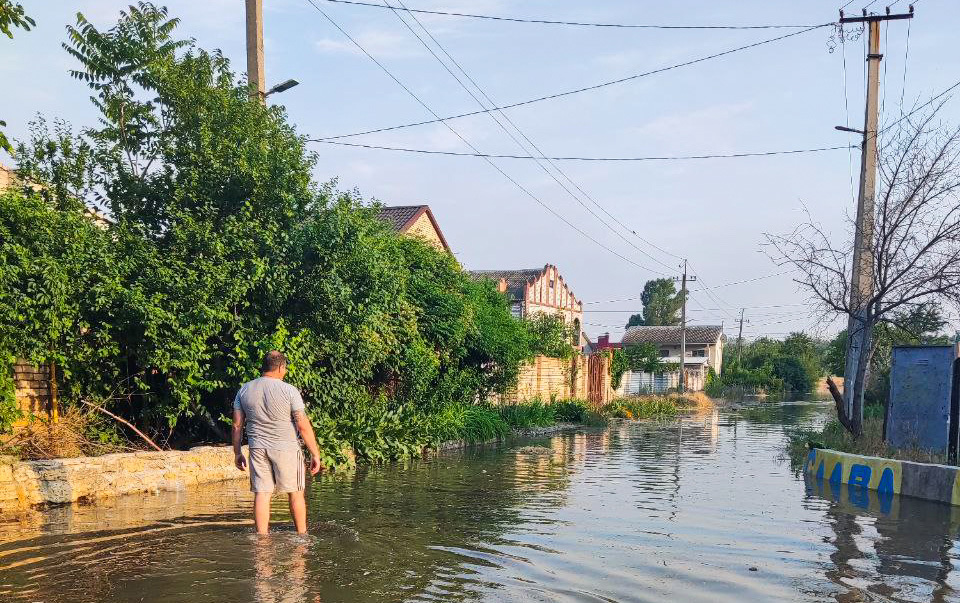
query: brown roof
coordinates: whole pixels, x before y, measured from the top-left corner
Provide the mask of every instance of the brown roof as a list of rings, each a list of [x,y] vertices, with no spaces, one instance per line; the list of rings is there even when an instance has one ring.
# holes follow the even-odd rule
[[[545,268],[535,268],[533,269],[499,270],[471,270],[470,274],[479,278],[487,278],[496,281],[502,279],[506,281],[507,291],[513,299],[523,299],[525,285],[529,283],[531,284],[544,273]]]
[[[392,226],[398,232],[406,232],[416,221],[425,212],[441,242],[446,250],[450,252],[450,248],[433,214],[428,205],[412,205],[410,206],[385,206],[381,208],[378,217]]]
[[[623,345],[652,342],[657,344],[672,345],[681,345],[681,326],[634,326],[628,328],[623,336],[622,341]],[[722,336],[723,328],[719,325],[699,325],[686,327],[686,344],[714,344]]]

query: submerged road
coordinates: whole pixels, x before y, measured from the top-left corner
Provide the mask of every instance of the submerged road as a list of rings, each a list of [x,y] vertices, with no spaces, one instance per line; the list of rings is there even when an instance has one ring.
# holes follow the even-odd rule
[[[960,578],[954,570],[960,515],[947,506],[900,497],[881,505],[874,495],[856,495],[803,481],[780,456],[786,433],[799,426],[821,424],[831,411],[829,405],[773,404],[758,410],[716,410],[666,423],[628,423],[481,448],[322,478],[312,483],[310,493],[311,535],[302,538],[284,529],[266,539],[256,539],[248,523],[246,482],[207,486],[189,492],[127,498],[0,519],[0,600],[7,602],[162,601],[166,602],[567,601],[960,601]],[[275,519],[286,519],[278,497]]]

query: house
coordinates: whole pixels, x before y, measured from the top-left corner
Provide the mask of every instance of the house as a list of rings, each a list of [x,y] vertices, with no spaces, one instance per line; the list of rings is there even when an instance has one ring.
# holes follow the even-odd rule
[[[396,232],[419,238],[441,251],[452,252],[429,206],[425,205],[413,205],[411,206],[385,206],[380,209],[379,218],[393,227]]]
[[[695,391],[702,390],[706,382],[706,376],[711,368],[718,376],[722,370],[724,337],[722,325],[697,325],[686,327],[686,357],[682,359],[687,389]],[[657,347],[659,356],[664,363],[681,364],[681,326],[634,326],[628,328],[622,339],[622,346],[636,344],[651,343]],[[638,393],[634,390],[647,389],[653,391],[662,391],[679,385],[680,370],[662,375],[636,374],[625,380],[625,394]]]
[[[519,318],[525,318],[540,313],[561,315],[566,323],[571,326],[576,333],[582,333],[583,311],[583,304],[576,296],[553,265],[548,264],[541,268],[506,270],[474,270],[469,273],[478,278],[486,278],[494,281],[499,291],[506,294],[510,302],[513,315]]]

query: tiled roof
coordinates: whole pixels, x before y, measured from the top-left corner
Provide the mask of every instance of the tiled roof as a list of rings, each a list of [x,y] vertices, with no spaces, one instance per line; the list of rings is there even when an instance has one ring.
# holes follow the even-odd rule
[[[681,328],[677,326],[634,326],[627,329],[622,339],[624,345],[649,342],[668,345],[681,345]],[[686,343],[691,344],[714,344],[722,335],[722,325],[698,325],[686,327]]]
[[[413,206],[392,206],[380,208],[379,217],[380,219],[390,224],[398,231],[402,231],[427,205],[415,205]]]
[[[499,270],[471,270],[470,274],[479,278],[488,278],[495,281],[502,279],[506,280],[507,288],[507,292],[517,299],[522,299],[524,295],[524,287],[527,283],[531,283],[543,274],[545,268],[535,268],[533,269]]]

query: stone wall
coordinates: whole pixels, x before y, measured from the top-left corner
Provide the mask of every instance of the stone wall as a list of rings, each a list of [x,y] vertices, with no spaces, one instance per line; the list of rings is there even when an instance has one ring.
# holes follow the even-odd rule
[[[563,399],[575,398],[587,399],[588,373],[588,360],[586,356],[576,355],[573,360],[568,360],[539,356],[530,364],[522,367],[516,388],[503,397],[501,402],[510,403],[524,402],[537,398],[548,403],[552,398]]]
[[[86,457],[37,461],[17,461],[8,457],[0,457],[0,512],[20,510],[50,504],[54,505],[85,502],[127,494],[166,491],[180,491],[197,484],[248,478],[248,474],[235,469],[232,448],[205,446],[182,451],[121,453],[95,457]]]

